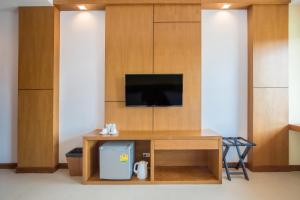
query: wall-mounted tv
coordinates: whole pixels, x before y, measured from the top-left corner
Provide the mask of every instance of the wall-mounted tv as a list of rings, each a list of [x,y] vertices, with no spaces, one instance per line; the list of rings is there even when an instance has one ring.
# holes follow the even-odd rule
[[[182,106],[183,81],[183,74],[125,74],[125,86],[126,106],[156,106],[160,107],[169,106]]]

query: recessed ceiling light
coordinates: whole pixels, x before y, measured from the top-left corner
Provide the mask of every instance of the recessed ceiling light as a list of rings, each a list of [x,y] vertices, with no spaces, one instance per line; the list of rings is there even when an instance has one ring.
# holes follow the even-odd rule
[[[86,6],[82,5],[80,5],[78,6],[79,10],[87,10]]]
[[[231,4],[224,4],[222,7],[222,9],[229,9],[231,6]]]

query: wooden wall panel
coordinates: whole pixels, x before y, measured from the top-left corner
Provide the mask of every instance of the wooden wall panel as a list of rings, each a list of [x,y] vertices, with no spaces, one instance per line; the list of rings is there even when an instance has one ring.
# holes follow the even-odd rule
[[[54,67],[53,82],[53,97],[54,95],[53,104],[53,138],[54,150],[53,148],[56,163],[60,162],[59,161],[59,95],[60,75],[60,65],[59,67],[60,59],[60,12],[56,9],[55,8],[54,17],[54,64],[53,69]]]
[[[201,129],[201,99],[201,42],[200,40],[201,36],[200,23],[155,23],[154,28],[154,73],[176,73],[183,74],[183,107],[154,108],[154,130],[197,130]]]
[[[201,6],[199,5],[155,5],[154,8],[154,22],[200,22],[201,14]]]
[[[19,89],[53,89],[54,77],[54,28],[55,18],[54,16],[55,12],[59,12],[55,8],[43,7],[23,7],[19,9]]]
[[[106,6],[113,5],[126,5],[159,4],[188,4],[199,5],[201,4],[205,6],[208,5],[215,4],[219,4],[230,3],[236,5],[242,5],[267,4],[288,4],[292,1],[288,0],[54,0],[54,5],[62,10],[79,10],[77,5],[85,4],[84,5],[90,10],[104,10]],[[221,6],[219,7],[214,7],[220,9],[222,7]]]
[[[153,108],[149,108],[143,107],[144,108],[136,107],[125,107],[125,103],[123,102],[106,102],[105,105],[105,122],[108,123],[116,123],[119,130],[152,130],[153,120]]]
[[[288,87],[288,5],[255,5],[249,10],[252,20],[250,21],[253,31],[251,35],[250,45],[252,54],[249,59],[252,59],[253,65],[253,87]]]
[[[49,90],[19,90],[18,119],[18,168],[32,167],[55,167],[53,145],[53,91]]]
[[[106,88],[105,101],[125,101],[125,97],[124,93],[125,89],[125,73],[153,73],[153,6],[108,6],[106,10]]]
[[[254,88],[253,95],[253,141],[258,145],[253,149],[252,162],[254,166],[283,166],[287,165],[289,160],[288,153],[289,150],[288,145],[288,88]]]

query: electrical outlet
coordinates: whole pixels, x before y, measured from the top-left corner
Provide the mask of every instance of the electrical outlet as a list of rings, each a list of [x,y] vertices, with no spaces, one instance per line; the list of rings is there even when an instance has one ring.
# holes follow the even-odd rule
[[[150,153],[144,153],[142,154],[143,158],[150,158]]]

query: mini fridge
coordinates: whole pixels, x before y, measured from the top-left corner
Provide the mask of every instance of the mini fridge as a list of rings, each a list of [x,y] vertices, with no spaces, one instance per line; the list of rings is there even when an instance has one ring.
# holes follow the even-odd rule
[[[106,142],[99,147],[99,169],[100,179],[117,180],[127,180],[131,179],[133,171],[134,157],[134,142],[132,141],[109,141],[111,142]]]

